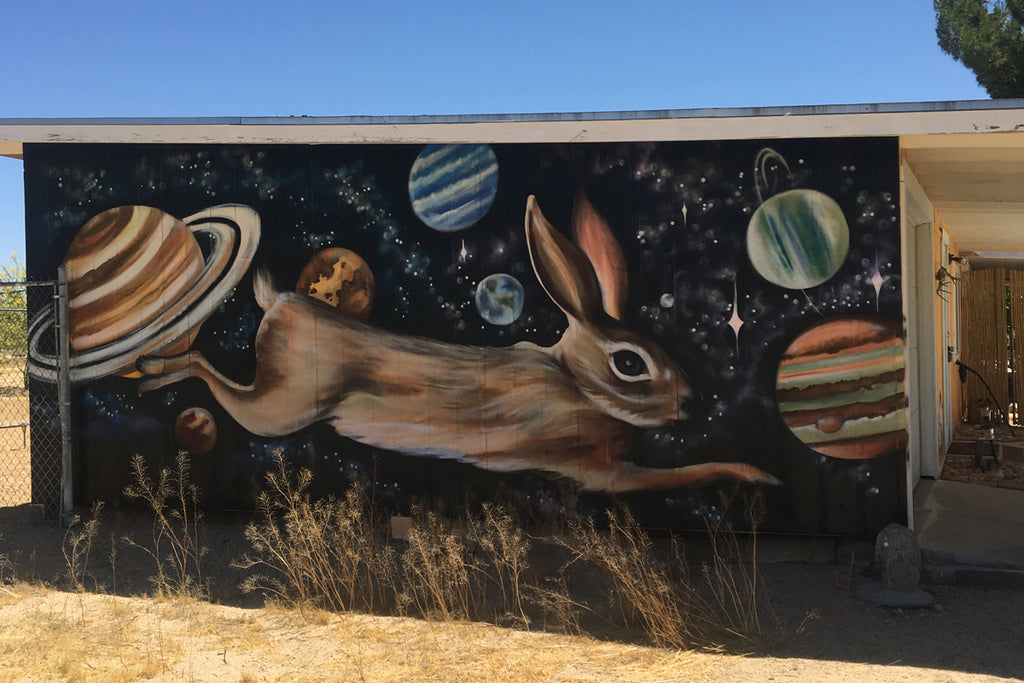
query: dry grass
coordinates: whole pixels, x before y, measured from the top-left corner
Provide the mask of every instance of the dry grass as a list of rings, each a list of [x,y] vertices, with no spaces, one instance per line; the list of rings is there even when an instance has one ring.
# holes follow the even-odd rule
[[[67,568],[66,581],[73,590],[85,591],[85,583],[88,573],[88,567],[93,545],[99,532],[101,515],[104,503],[98,500],[92,507],[90,518],[83,523],[78,513],[74,515],[71,524],[65,532],[62,550]]]
[[[19,599],[2,607],[4,619],[0,620],[0,658],[6,665],[0,673],[0,681],[63,679],[72,682],[102,681],[125,682],[151,677],[162,672],[167,661],[175,654],[173,645],[154,628],[156,606],[128,606],[120,599],[102,596],[54,592],[22,584],[17,587],[20,593]]]
[[[386,545],[386,531],[370,505],[363,486],[351,486],[343,499],[311,500],[308,490],[313,478],[308,470],[293,472],[281,456],[277,456],[275,469],[267,474],[267,486],[258,499],[257,520],[246,528],[245,534],[253,550],[235,564],[241,568],[257,570],[241,587],[247,592],[261,592],[301,608],[315,607],[337,611],[354,610],[370,611],[397,604],[397,562],[393,550]]]
[[[161,601],[56,592],[19,585],[19,602],[2,607],[0,623],[0,681],[63,679],[68,681],[197,680],[254,681],[274,680],[433,681],[519,680],[604,681],[611,680],[658,681],[700,678],[710,660],[705,656],[554,634],[513,631],[485,624],[461,622],[428,622],[415,619],[354,614],[333,614],[267,609],[255,612],[191,601]]]
[[[191,479],[190,463],[187,454],[182,451],[177,454],[174,469],[163,468],[155,478],[151,476],[141,455],[134,456],[131,462],[133,482],[123,490],[126,497],[144,502],[153,516],[151,545],[140,544],[131,538],[123,539],[131,546],[142,549],[154,560],[156,571],[153,582],[158,591],[177,596],[200,597],[204,592],[201,557],[206,553],[200,542],[202,516],[198,506],[199,490]]]
[[[453,519],[434,510],[418,508],[413,511],[414,524],[404,551],[388,541],[386,516],[372,505],[364,486],[354,484],[341,499],[312,500],[308,492],[313,476],[308,470],[293,472],[279,454],[258,504],[258,519],[245,530],[253,550],[236,563],[239,568],[256,570],[243,585],[245,592],[261,592],[299,608],[405,614],[440,620],[481,619],[528,625],[523,589],[528,543],[521,528],[504,509],[486,504],[479,515]]]
[[[713,558],[692,570],[673,540],[666,556],[628,512],[608,512],[609,528],[598,527],[593,520],[569,521],[558,542],[572,558],[552,576],[540,576],[529,567],[530,544],[520,523],[503,507],[485,503],[479,512],[453,517],[432,509],[415,508],[407,544],[387,543],[384,515],[372,507],[364,486],[353,485],[342,499],[311,500],[308,492],[313,476],[308,470],[292,472],[279,453],[276,468],[267,477],[267,489],[260,498],[259,519],[245,531],[253,549],[237,566],[260,570],[242,585],[247,592],[259,591],[303,610],[356,611],[418,616],[427,620],[450,622],[477,620],[528,628],[535,623],[567,633],[580,633],[583,620],[595,612],[574,590],[606,587],[615,600],[616,612],[599,615],[609,620],[611,629],[633,638],[640,634],[655,646],[670,648],[715,647],[727,640],[756,640],[763,635],[759,613],[765,601],[759,592],[756,565],[744,564],[738,536],[720,522],[708,522]],[[576,586],[566,577],[571,570],[588,577],[588,585]]]

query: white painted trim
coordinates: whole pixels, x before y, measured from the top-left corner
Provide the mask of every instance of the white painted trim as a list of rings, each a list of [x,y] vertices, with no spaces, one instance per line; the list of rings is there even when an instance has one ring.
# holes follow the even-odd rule
[[[913,296],[904,300],[904,307],[911,307],[907,320],[908,344],[912,335],[917,354],[915,377],[911,382],[910,398],[917,415],[918,446],[917,454],[921,477],[935,477],[939,475],[939,441],[937,355],[938,342],[935,338],[936,317],[933,264],[934,260],[934,212],[930,201],[909,167],[905,163],[901,169],[905,196],[903,206],[904,221],[908,223],[909,248],[915,249],[911,268],[904,267],[904,277],[913,280]],[[911,197],[922,209],[928,220],[914,224],[915,219],[908,216]]]
[[[780,108],[494,116],[219,118],[187,119],[0,119],[0,155],[20,156],[23,143],[54,142],[58,143],[285,144],[375,143],[420,144],[436,142],[525,143],[706,140],[882,136],[905,136],[902,143],[906,148],[921,146],[977,146],[983,137],[993,146],[1024,146],[1024,99],[1005,102],[997,101]]]
[[[914,514],[913,493],[919,479],[920,443],[917,413],[919,409],[917,398],[917,335],[913,328],[913,308],[909,303],[914,293],[913,281],[907,275],[913,268],[912,234],[909,228],[906,207],[906,189],[904,175],[910,171],[905,161],[901,158],[899,172],[899,204],[901,208],[900,234],[901,266],[903,277],[901,277],[901,294],[906,335],[905,344],[905,365],[906,369],[905,386],[908,402],[907,408],[908,442],[905,466],[906,507],[907,523],[909,528],[914,529]]]

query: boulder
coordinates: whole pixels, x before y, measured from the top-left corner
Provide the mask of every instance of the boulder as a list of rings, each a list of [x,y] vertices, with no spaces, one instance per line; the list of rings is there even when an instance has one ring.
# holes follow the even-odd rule
[[[874,561],[881,580],[868,582],[858,587],[856,593],[861,599],[877,605],[892,607],[926,607],[935,603],[932,595],[918,588],[921,571],[921,552],[914,532],[902,525],[891,524],[880,532],[876,540]]]
[[[921,554],[915,533],[908,528],[898,524],[890,524],[879,533],[875,547],[875,564],[879,571],[879,577],[882,585],[886,590],[905,591],[917,590],[920,578],[921,566]]]

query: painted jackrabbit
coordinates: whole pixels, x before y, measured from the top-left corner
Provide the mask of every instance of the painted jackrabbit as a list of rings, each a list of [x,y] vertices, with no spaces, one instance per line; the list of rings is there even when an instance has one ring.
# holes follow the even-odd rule
[[[407,454],[456,459],[493,471],[541,470],[572,478],[588,490],[622,491],[699,485],[724,477],[769,484],[779,483],[773,476],[744,463],[704,463],[672,469],[641,468],[623,459],[630,449],[632,429],[685,419],[693,391],[682,371],[658,345],[621,323],[628,290],[624,257],[608,226],[584,197],[577,202],[573,220],[577,247],[547,223],[532,195],[527,201],[525,227],[532,265],[543,288],[568,318],[568,327],[558,342],[547,349],[526,342],[503,348],[463,346],[396,334],[353,319],[305,295],[274,291],[266,272],[254,274],[255,296],[265,313],[256,336],[256,369],[252,385],[242,386],[222,376],[195,350],[170,358],[143,358],[138,365],[144,376],[140,393],[190,377],[201,377],[221,405],[246,430],[264,436],[283,436],[325,419],[341,434],[360,442]]]

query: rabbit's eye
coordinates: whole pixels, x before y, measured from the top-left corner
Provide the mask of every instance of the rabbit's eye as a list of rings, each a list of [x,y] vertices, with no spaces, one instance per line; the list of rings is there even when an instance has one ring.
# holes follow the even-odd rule
[[[647,365],[641,356],[634,351],[626,349],[615,351],[611,356],[612,364],[613,369],[619,377],[627,381],[635,381],[649,377],[649,371]]]

